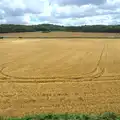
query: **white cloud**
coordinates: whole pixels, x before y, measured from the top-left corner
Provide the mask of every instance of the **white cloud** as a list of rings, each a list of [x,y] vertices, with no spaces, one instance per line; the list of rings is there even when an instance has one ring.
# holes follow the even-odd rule
[[[102,4],[107,1],[105,0],[50,0],[48,1],[52,4],[66,5],[82,5],[89,4],[93,4],[97,5]]]
[[[90,24],[88,25],[97,24],[119,24],[120,22],[120,17],[119,12],[120,14],[120,7],[119,9],[120,4],[120,0],[36,0],[32,1],[28,0],[12,0],[12,3],[11,0],[0,0],[0,22],[1,24],[5,23],[20,24],[34,24],[49,23],[67,25],[79,25]]]

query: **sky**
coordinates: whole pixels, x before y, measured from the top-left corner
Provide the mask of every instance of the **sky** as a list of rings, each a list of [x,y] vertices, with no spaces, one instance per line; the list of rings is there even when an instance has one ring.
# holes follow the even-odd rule
[[[120,24],[120,0],[0,0],[0,24],[21,24],[30,25],[47,23],[48,24],[53,24],[69,26],[74,25],[74,26],[89,25],[113,25]]]

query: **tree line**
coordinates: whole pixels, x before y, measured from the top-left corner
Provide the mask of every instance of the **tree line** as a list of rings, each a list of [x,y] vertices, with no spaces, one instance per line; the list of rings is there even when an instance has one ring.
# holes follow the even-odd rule
[[[57,31],[61,31],[76,32],[102,32],[115,33],[119,33],[120,31],[120,25],[92,25],[76,26],[63,26],[50,24],[46,24],[32,25],[21,25],[5,24],[1,24],[0,27],[0,33],[7,33],[22,32],[34,32],[39,31],[46,32]]]

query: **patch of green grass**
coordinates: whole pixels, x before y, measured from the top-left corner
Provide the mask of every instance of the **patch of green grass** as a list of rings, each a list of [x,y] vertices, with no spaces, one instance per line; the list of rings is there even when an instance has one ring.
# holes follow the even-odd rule
[[[0,117],[0,120],[120,120],[120,116],[110,112],[108,112],[101,114],[97,115],[93,115],[92,113],[92,115],[84,114],[43,114],[30,116],[26,116],[21,118],[6,118]]]

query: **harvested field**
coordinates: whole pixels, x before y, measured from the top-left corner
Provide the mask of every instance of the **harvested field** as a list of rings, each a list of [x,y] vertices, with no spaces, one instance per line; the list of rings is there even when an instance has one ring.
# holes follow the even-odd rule
[[[37,32],[22,32],[20,33],[0,33],[0,36],[15,37],[50,37],[48,38],[53,37],[120,37],[120,34],[118,33],[91,33],[87,32],[89,33],[85,32],[51,32],[47,33]]]
[[[0,40],[0,115],[13,116],[22,116],[27,114],[40,113],[63,113],[67,112],[72,113],[96,113],[107,112],[105,111],[120,113],[120,58],[119,54],[120,50],[120,40],[98,39],[67,39],[39,40],[27,40],[29,39],[21,40],[18,39],[14,40],[10,39],[8,40]]]

